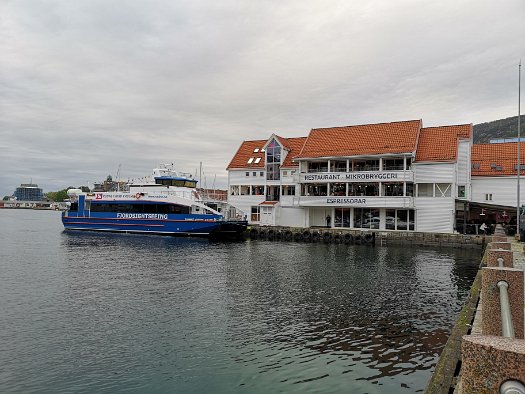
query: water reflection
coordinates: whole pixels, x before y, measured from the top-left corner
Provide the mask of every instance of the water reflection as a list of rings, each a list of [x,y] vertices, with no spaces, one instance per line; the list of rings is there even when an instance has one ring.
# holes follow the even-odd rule
[[[266,256],[262,259],[248,261],[232,269],[235,274],[228,277],[228,285],[234,298],[229,305],[232,321],[242,320],[244,324],[230,327],[232,337],[239,341],[240,349],[257,340],[266,341],[267,350],[274,350],[277,354],[298,353],[294,356],[277,357],[258,351],[242,352],[235,360],[244,363],[260,363],[260,372],[264,374],[269,369],[299,367],[312,359],[321,358],[338,373],[352,375],[351,379],[368,381],[372,384],[382,384],[387,377],[395,377],[399,388],[423,389],[428,373],[422,374],[417,386],[413,386],[414,377],[410,375],[420,371],[427,371],[434,366],[438,356],[445,343],[454,319],[469,288],[470,279],[460,279],[453,267],[458,266],[472,278],[476,271],[476,265],[469,263],[473,256],[467,253],[463,262],[460,256],[427,250],[419,253],[403,248],[371,248],[364,246],[322,245],[287,245],[290,254],[272,250],[272,246],[261,242],[252,245],[251,256]],[[262,354],[273,359],[269,365],[257,357]],[[308,376],[300,375],[296,383],[307,381]],[[315,379],[328,379],[330,375],[323,374]]]
[[[2,271],[0,296],[3,318],[0,322],[0,341],[6,345],[0,356],[0,386],[8,392],[193,392],[238,393],[297,392],[409,393],[423,390],[476,272],[478,256],[468,251],[268,242],[210,243],[204,239],[95,233],[63,232],[56,217],[23,212],[13,219],[9,226],[0,227]],[[22,242],[30,226],[32,242]]]

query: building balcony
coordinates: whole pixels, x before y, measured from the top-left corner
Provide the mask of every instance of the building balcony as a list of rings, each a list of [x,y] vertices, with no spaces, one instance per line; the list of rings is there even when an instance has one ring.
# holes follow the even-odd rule
[[[295,196],[294,198],[293,205],[304,207],[317,207],[322,206],[329,207],[333,206],[342,207],[352,207],[397,208],[414,208],[414,197],[403,196],[399,197],[385,196],[306,196]]]
[[[298,183],[322,183],[345,182],[351,183],[356,182],[413,182],[414,178],[414,174],[412,170],[406,170],[396,171],[370,171],[348,172],[311,172],[298,174]]]

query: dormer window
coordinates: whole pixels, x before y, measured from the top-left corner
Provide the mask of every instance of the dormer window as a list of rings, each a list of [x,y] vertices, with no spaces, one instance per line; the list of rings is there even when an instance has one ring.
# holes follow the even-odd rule
[[[261,158],[256,158],[254,162],[256,164],[258,164],[260,162]]]
[[[252,157],[250,157],[247,162],[249,164],[251,164],[254,160],[254,158]]]
[[[255,148],[253,152],[256,153],[260,152],[259,151],[259,148]]]

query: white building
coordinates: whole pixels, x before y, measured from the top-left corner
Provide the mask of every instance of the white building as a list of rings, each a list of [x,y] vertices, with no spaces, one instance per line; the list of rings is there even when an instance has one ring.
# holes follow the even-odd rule
[[[517,142],[478,144],[472,146],[472,194],[471,205],[479,208],[471,217],[490,223],[505,222],[515,226],[517,212],[517,187],[518,183],[517,176]],[[521,161],[520,176],[525,175],[525,165],[523,157],[525,153],[525,143],[521,143],[520,151]],[[525,178],[520,178],[520,200],[522,205],[525,199]]]
[[[316,129],[311,130],[307,137],[285,138],[273,134],[266,140],[244,141],[228,166],[229,182],[229,203],[246,212],[252,224],[304,227],[325,227],[411,231],[453,232],[457,206],[462,208],[471,196],[470,171],[470,156],[472,141],[472,125],[466,125],[423,128],[421,120]]]

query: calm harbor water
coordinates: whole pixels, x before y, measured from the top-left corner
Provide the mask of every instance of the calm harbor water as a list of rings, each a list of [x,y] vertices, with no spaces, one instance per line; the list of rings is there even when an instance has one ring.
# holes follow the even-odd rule
[[[480,251],[444,249],[411,249],[407,247],[377,247],[254,241],[235,243],[211,243],[207,240],[135,235],[64,232],[57,212],[0,209],[0,392],[99,393],[139,392],[158,393],[341,393],[405,393],[422,392],[471,285],[480,257]]]

